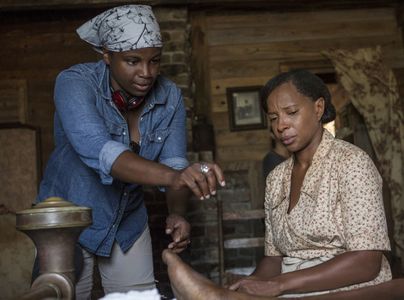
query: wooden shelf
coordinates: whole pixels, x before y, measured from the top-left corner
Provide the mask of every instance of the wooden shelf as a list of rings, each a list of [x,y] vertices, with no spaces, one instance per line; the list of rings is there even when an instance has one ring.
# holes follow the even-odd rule
[[[265,213],[263,209],[258,209],[260,210],[239,211],[235,212],[224,212],[222,217],[224,221],[237,220],[244,220],[261,219],[265,218]]]
[[[224,241],[224,248],[227,249],[249,248],[256,247],[263,247],[264,245],[264,238],[262,237],[256,237],[252,238],[247,238],[229,239]]]

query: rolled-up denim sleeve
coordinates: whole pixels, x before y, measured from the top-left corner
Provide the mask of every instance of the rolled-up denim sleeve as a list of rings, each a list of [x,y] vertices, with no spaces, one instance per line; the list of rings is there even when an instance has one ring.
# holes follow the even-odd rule
[[[176,170],[181,170],[187,167],[188,167],[189,163],[187,159],[180,157],[177,157],[168,159],[164,160],[159,162]]]
[[[111,170],[113,164],[120,154],[130,149],[123,144],[112,140],[106,143],[102,148],[99,155],[100,176],[103,184],[112,184],[113,178],[110,174]]]
[[[105,124],[105,120],[96,108],[97,94],[96,87],[91,86],[87,81],[83,79],[80,73],[73,71],[69,71],[60,73],[56,81],[54,98],[57,116],[60,121],[63,132],[83,163],[98,173],[103,184],[111,184],[113,179],[110,175],[112,165],[118,156],[123,152],[130,149],[126,145],[113,140],[108,129]]]

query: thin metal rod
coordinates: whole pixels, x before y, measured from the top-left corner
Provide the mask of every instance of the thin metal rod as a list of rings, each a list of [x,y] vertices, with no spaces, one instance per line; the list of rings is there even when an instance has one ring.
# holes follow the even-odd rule
[[[223,285],[224,283],[224,244],[223,229],[223,225],[222,220],[223,214],[222,201],[219,196],[216,197],[217,201],[217,203],[218,227],[217,225],[218,230],[218,234],[219,254],[219,285]]]

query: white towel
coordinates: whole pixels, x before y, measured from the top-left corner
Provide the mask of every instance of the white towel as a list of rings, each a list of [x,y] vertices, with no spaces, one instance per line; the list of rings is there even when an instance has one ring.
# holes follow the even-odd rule
[[[111,293],[100,299],[101,300],[158,300],[162,299],[157,289],[151,289],[153,290],[137,291],[130,291],[126,293]]]
[[[312,267],[325,262],[333,258],[333,256],[323,256],[325,257],[320,257],[307,260],[293,257],[284,257],[282,263],[282,273],[285,273]],[[322,291],[320,292],[313,292],[298,294],[286,294],[278,297],[281,298],[297,298],[316,295],[320,295],[330,293],[330,291]]]

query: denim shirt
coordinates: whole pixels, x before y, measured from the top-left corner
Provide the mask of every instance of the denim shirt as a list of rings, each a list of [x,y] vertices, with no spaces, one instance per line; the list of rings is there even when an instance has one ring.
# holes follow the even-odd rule
[[[142,186],[137,184],[128,184],[113,178],[110,174],[113,163],[122,152],[129,150],[130,141],[128,124],[111,100],[109,69],[103,61],[95,63],[79,64],[61,72],[56,79],[54,100],[56,108],[54,119],[54,130],[55,148],[48,162],[40,187],[37,202],[53,196],[61,197],[78,205],[92,208],[93,223],[80,234],[79,242],[82,247],[95,254],[102,256],[109,256],[115,239],[125,253],[142,233],[147,223],[147,217]],[[161,163],[175,169],[184,169],[188,164],[186,157],[186,121],[185,109],[180,89],[171,81],[160,75],[146,98],[144,107],[139,119],[140,145],[139,155],[143,158]]]

